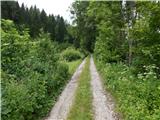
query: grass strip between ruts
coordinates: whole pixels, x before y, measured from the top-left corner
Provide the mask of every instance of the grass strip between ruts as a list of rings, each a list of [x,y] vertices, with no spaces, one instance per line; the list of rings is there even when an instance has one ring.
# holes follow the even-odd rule
[[[85,66],[81,74],[78,82],[78,86],[75,94],[75,100],[68,116],[68,120],[92,120],[93,115],[92,112],[92,96],[90,81],[91,79],[89,67],[90,65],[90,60],[88,56],[86,59],[86,61]]]

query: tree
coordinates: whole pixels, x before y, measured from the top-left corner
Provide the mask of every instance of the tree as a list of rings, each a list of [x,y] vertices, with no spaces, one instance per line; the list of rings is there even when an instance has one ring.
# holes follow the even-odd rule
[[[160,23],[159,21],[160,17],[159,12],[160,14],[160,3],[152,2],[137,2],[137,12],[138,16],[133,27],[130,31],[130,37],[134,40],[136,44],[132,47],[134,48],[133,51],[135,55],[133,60],[134,64],[139,71],[143,71],[143,66],[154,65],[158,67],[160,66],[159,62],[160,54],[160,40],[159,42],[160,34],[159,30],[160,28]],[[156,71],[160,72],[159,70]]]
[[[52,40],[55,40],[55,27],[56,23],[55,19],[53,15],[49,15],[46,26],[47,30],[47,32],[49,32]]]
[[[58,15],[56,18],[56,22],[55,31],[55,37],[56,41],[60,42],[60,43],[65,41],[65,35],[67,31],[66,30],[64,19]]]
[[[4,19],[10,19],[16,21],[14,22],[18,22],[19,14],[19,6],[18,2],[14,1],[1,1],[1,4],[2,8],[1,6],[2,12],[1,16],[3,20]]]
[[[89,1],[77,1],[73,3],[71,13],[72,11],[72,14],[76,15],[75,20],[75,21],[77,25],[77,30],[78,36],[76,37],[80,39],[76,41],[80,41],[80,44],[81,48],[86,50],[90,52],[93,52],[95,40],[96,27],[95,26],[94,19],[90,18],[87,14],[87,9],[89,5]]]
[[[40,14],[40,17],[41,25],[45,32],[47,31],[46,25],[47,23],[47,16],[44,10],[45,9],[43,9]]]

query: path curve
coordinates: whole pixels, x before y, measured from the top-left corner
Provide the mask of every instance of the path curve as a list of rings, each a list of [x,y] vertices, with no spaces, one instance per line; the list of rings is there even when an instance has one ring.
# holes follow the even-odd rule
[[[77,82],[80,75],[82,71],[85,64],[86,60],[83,60],[83,61],[79,66],[76,71],[73,75],[70,81],[65,88],[58,100],[52,109],[48,118],[44,119],[47,120],[66,120],[67,118],[67,114],[69,113],[70,109],[70,108],[72,105],[73,99],[74,101],[74,96],[76,89],[78,85],[78,83]]]
[[[116,112],[115,114],[113,110],[114,108],[114,103],[110,101],[111,97],[110,99],[109,93],[108,93],[103,89],[100,77],[97,71],[92,57],[91,56],[90,63],[91,79],[91,85],[93,96],[93,101],[94,119],[97,120],[118,120],[117,116],[116,118]]]

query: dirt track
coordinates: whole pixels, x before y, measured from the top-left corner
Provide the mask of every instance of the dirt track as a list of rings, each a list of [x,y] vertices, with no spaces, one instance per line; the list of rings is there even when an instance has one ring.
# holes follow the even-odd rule
[[[114,109],[114,103],[109,93],[103,89],[102,83],[99,75],[97,71],[92,57],[91,56],[90,63],[91,82],[91,86],[93,95],[93,100],[91,101],[93,105],[94,115],[94,120],[119,120],[119,119],[113,109]],[[66,120],[71,107],[74,100],[75,92],[78,85],[78,79],[84,67],[86,60],[84,60],[77,69],[76,71],[62,93],[57,102],[52,109],[49,115],[45,120]]]
[[[92,78],[91,83],[93,95],[93,101],[94,119],[97,120],[118,120],[117,116],[116,115],[113,110],[114,106],[114,104],[111,99],[110,95],[103,89],[100,77],[97,71],[92,57],[91,58],[90,64],[91,80]]]
[[[72,77],[70,81],[67,85],[59,98],[57,102],[52,109],[49,115],[50,116],[45,119],[46,120],[66,120],[67,116],[68,112],[69,114],[70,108],[74,99],[74,95],[77,87],[78,86],[77,82],[80,75],[82,71],[86,61],[85,59],[80,65]]]

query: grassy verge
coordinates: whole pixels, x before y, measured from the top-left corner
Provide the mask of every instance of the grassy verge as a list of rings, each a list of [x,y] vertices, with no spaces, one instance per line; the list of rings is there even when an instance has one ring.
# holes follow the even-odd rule
[[[102,75],[104,84],[107,90],[110,90],[112,94],[116,99],[117,103],[117,110],[124,116],[122,116],[124,120],[159,120],[160,118],[160,91],[160,80],[156,77],[154,72],[150,69],[146,70],[147,71],[143,74],[138,74],[138,76],[134,75],[132,71],[133,71],[131,66],[130,68],[123,64],[104,64],[106,65],[97,62],[97,65],[98,69]]]
[[[82,61],[81,59],[78,60],[70,62],[65,63],[69,66],[69,74],[72,75],[75,71],[78,66],[79,66]]]
[[[76,91],[75,98],[75,100],[68,117],[68,120],[91,120],[92,118],[92,94],[90,88],[90,77],[89,62],[90,64],[89,58],[87,58],[85,66],[83,70],[79,79],[79,85]]]

